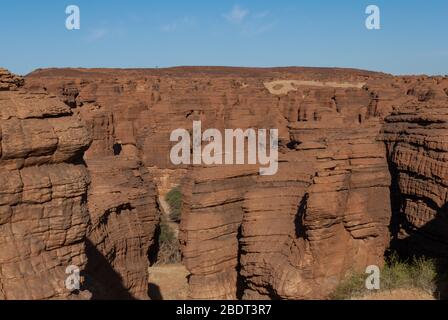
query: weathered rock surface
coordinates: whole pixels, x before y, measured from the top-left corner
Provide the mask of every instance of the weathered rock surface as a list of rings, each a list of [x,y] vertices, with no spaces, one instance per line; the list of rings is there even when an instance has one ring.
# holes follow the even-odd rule
[[[158,224],[158,210],[154,186],[147,170],[135,159],[116,159],[112,156],[86,160],[92,181],[88,196],[88,206],[91,219],[91,225],[88,231],[88,240],[87,253],[90,259],[85,272],[92,278],[92,291],[94,299],[147,299],[148,281],[147,270],[149,266],[148,255],[151,247],[154,243],[155,230]]]
[[[75,117],[67,106],[54,96],[46,94],[31,94],[21,88],[23,80],[0,69],[0,138],[1,142],[0,165],[0,299],[50,299],[77,298],[65,287],[66,268],[71,265],[75,265],[82,269],[86,266],[87,262],[84,246],[84,240],[89,223],[86,198],[89,178],[86,168],[80,162],[84,150],[88,148],[91,138],[85,125]],[[80,298],[89,298],[87,292]]]
[[[210,299],[225,298],[273,298],[296,299],[325,298],[344,276],[353,271],[364,271],[367,265],[382,264],[385,250],[389,246],[392,209],[401,222],[400,233],[412,229],[424,239],[437,237],[439,244],[446,243],[446,225],[437,221],[446,221],[446,182],[443,175],[446,159],[443,146],[446,121],[443,117],[447,102],[446,79],[401,77],[355,70],[290,68],[271,69],[217,68],[175,68],[155,70],[61,70],[53,69],[37,71],[27,78],[27,88],[45,88],[76,109],[92,128],[93,142],[85,157],[93,179],[88,203],[93,222],[112,217],[110,225],[94,227],[90,233],[93,245],[115,268],[126,284],[125,290],[134,290],[139,297],[142,292],[139,277],[126,276],[127,260],[120,253],[121,261],[113,254],[127,239],[121,237],[121,230],[132,230],[137,240],[136,249],[151,246],[151,230],[157,215],[151,198],[152,178],[147,177],[145,167],[154,172],[159,190],[167,189],[164,181],[183,180],[184,204],[180,235],[185,265],[190,273],[189,281],[190,297]],[[169,161],[171,131],[178,128],[191,129],[193,120],[201,120],[203,128],[231,129],[236,128],[279,128],[279,172],[273,176],[259,176],[258,166],[175,167]],[[124,220],[118,220],[123,213],[145,212],[144,221],[151,221],[142,230],[123,226]],[[137,193],[145,204],[145,211],[131,210],[135,189],[146,185],[147,195]],[[104,195],[110,191],[121,193],[116,200],[103,202]],[[142,251],[133,250],[131,256],[141,257]],[[163,177],[164,172],[177,177],[171,180]],[[115,188],[115,180],[124,182],[120,187]],[[135,173],[136,179],[130,179],[129,172]],[[116,165],[119,173],[110,173]]]
[[[251,90],[250,83],[240,95],[238,109],[232,110],[225,128],[278,128],[280,135],[279,172],[273,176],[258,176],[258,169],[239,166],[196,168],[191,172],[191,197],[188,201],[189,209],[184,211],[182,224],[185,262],[192,274],[190,278],[190,295],[194,298],[243,298],[248,299],[271,298],[296,299],[324,298],[347,272],[364,270],[367,265],[383,263],[383,255],[389,239],[388,227],[390,219],[389,189],[390,179],[384,145],[377,140],[381,125],[374,109],[376,99],[368,90],[361,88],[357,80],[351,87],[347,82],[322,84],[319,80],[300,81],[296,80],[292,91],[284,92],[276,80],[273,93],[269,82],[264,81]]]
[[[60,97],[69,105],[73,106],[78,114],[87,124],[93,138],[92,144],[85,154],[84,160],[91,176],[91,183],[88,193],[88,206],[91,222],[87,235],[87,254],[90,259],[86,268],[86,272],[94,299],[148,299],[148,277],[147,270],[149,266],[148,254],[155,242],[154,238],[159,219],[159,212],[152,176],[139,159],[132,128],[132,122],[120,121],[119,113],[110,108],[102,108],[101,94],[97,95],[95,91],[87,97],[74,86],[64,88]],[[107,95],[108,87],[103,89]],[[122,133],[119,137],[116,132]]]
[[[0,252],[0,299],[57,299],[64,298],[123,299],[148,299],[148,254],[154,242],[155,231],[158,223],[158,206],[152,177],[136,156],[123,154],[119,155],[114,151],[114,118],[111,112],[86,113],[69,99],[78,93],[71,87],[61,96],[65,102],[39,88],[24,88],[22,79],[0,70],[0,137],[1,141],[0,164],[0,244],[3,248]],[[82,294],[73,293],[65,287],[66,267],[76,265],[82,272]]]
[[[10,73],[7,69],[0,68],[0,91],[10,91],[17,90],[18,87],[23,85],[24,81],[23,78]]]
[[[408,77],[406,81],[406,91],[408,98],[406,102],[398,106],[392,114],[386,118],[386,124],[384,128],[384,139],[387,144],[392,173],[394,177],[394,203],[396,214],[394,218],[394,240],[398,245],[411,254],[421,254],[444,259],[448,259],[448,91],[448,78],[428,78]]]

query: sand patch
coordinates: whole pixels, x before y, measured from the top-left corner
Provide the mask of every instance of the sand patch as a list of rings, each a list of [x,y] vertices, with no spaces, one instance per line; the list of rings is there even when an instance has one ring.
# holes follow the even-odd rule
[[[393,290],[387,290],[376,293],[369,294],[359,298],[355,298],[351,300],[396,300],[435,300],[435,297],[431,294],[427,292],[420,289],[395,289]]]
[[[189,273],[183,265],[176,264],[174,265],[163,265],[155,267],[151,267],[148,269],[149,273],[149,294],[152,300],[184,300],[188,299],[188,278]]]
[[[360,89],[366,84],[361,82],[337,82],[331,81],[327,82],[323,81],[305,80],[277,80],[270,82],[265,82],[264,85],[268,90],[271,94],[278,95],[285,95],[292,91],[297,91],[299,87],[321,87],[344,88],[355,88]]]

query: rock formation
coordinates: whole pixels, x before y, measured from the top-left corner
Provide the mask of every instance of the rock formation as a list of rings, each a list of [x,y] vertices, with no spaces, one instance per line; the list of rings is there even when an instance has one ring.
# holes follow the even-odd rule
[[[91,138],[85,125],[74,116],[71,109],[54,96],[44,93],[32,93],[22,88],[23,80],[0,69],[0,125],[1,129],[0,176],[0,299],[50,299],[77,298],[65,286],[66,268],[72,264],[82,269],[86,266],[87,260],[84,248],[84,240],[89,224],[89,218],[86,199],[89,176],[85,166],[81,163],[83,152],[90,144]]]
[[[405,79],[407,100],[398,106],[386,120],[384,130],[384,139],[387,145],[389,159],[394,183],[392,192],[394,204],[394,240],[399,247],[411,254],[421,254],[446,260],[448,256],[448,146],[448,79],[440,77],[431,78],[419,77],[409,77]]]
[[[279,128],[281,142],[278,174],[271,176],[259,176],[256,168],[232,167],[196,168],[192,172],[192,195],[183,218],[185,262],[192,274],[190,278],[190,293],[193,298],[243,298],[248,299],[271,298],[296,299],[325,298],[347,272],[364,270],[367,265],[381,264],[389,236],[388,229],[390,218],[389,187],[390,179],[384,145],[377,138],[382,125],[374,108],[376,97],[357,78],[330,83],[311,74],[311,80],[275,81],[261,81],[247,85],[237,98],[238,109],[229,110],[230,116],[225,128]],[[296,79],[301,75],[293,74]]]
[[[276,69],[210,68],[203,67],[150,70],[52,69],[35,71],[26,78],[26,89],[57,95],[87,124],[94,140],[84,157],[92,182],[86,199],[91,222],[87,231],[87,253],[96,253],[85,268],[92,278],[94,298],[108,298],[112,292],[121,298],[144,298],[146,255],[154,242],[153,235],[158,216],[154,185],[159,196],[167,191],[165,186],[180,183],[184,194],[180,236],[184,262],[190,273],[189,284],[191,298],[298,299],[325,298],[344,276],[354,271],[364,271],[367,265],[381,265],[391,237],[400,239],[406,236],[437,255],[446,255],[446,145],[447,78],[395,77],[385,74],[346,69],[280,68]],[[258,166],[175,166],[169,161],[171,131],[178,128],[191,129],[193,120],[201,120],[204,128],[230,129],[275,128],[279,129],[279,170],[275,176],[259,176]],[[17,82],[8,75],[0,84]],[[123,286],[110,288],[114,283]]]
[[[22,79],[2,69],[0,73],[0,125],[1,129],[0,176],[0,276],[0,299],[85,299],[89,298],[98,299],[147,299],[148,280],[147,269],[149,265],[148,254],[154,242],[155,231],[158,223],[158,209],[152,177],[137,158],[125,153],[118,156],[114,150],[114,120],[111,112],[84,113],[85,109],[96,108],[88,104],[82,111],[74,101],[76,90],[68,87],[61,97],[63,101],[39,88],[24,88]],[[70,266],[77,266],[81,271],[81,290],[67,290],[65,281],[69,275],[65,269]]]
[[[147,269],[149,265],[148,256],[154,241],[159,215],[152,175],[142,164],[138,156],[131,122],[120,118],[120,114],[112,108],[102,108],[102,94],[108,97],[109,87],[102,88],[99,92],[93,90],[86,92],[72,84],[62,88],[58,95],[68,105],[72,106],[79,117],[85,121],[92,135],[93,142],[83,157],[91,177],[91,183],[87,197],[90,225],[87,231],[87,243],[86,248],[89,259],[85,272],[87,279],[87,286],[93,294],[93,299],[147,299],[148,281]]]

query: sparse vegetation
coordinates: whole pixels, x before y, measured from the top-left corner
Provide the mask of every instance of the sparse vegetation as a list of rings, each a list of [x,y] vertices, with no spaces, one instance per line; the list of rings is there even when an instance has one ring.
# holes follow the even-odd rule
[[[182,200],[182,195],[180,187],[175,187],[165,195],[165,200],[169,206],[169,216],[163,214],[159,225],[158,248],[157,260],[156,265],[176,264],[181,262],[181,254],[180,245],[176,233],[177,227],[176,223],[180,223]]]
[[[171,243],[176,240],[176,238],[174,232],[168,224],[166,220],[167,219],[162,218],[160,225],[160,231],[159,240],[159,244]]]
[[[409,260],[400,260],[396,254],[392,254],[387,260],[385,265],[381,272],[380,290],[375,292],[390,291],[400,289],[417,289],[427,293],[435,295],[437,288],[437,281],[438,277],[436,264],[433,260],[422,257]],[[333,293],[331,298],[337,300],[342,300],[355,298],[371,294],[371,290],[366,289],[365,282],[367,275],[363,273],[354,273],[340,284]]]
[[[180,187],[176,187],[171,190],[171,191],[167,193],[165,197],[165,201],[167,202],[170,207],[170,219],[175,222],[179,223],[180,221],[181,215],[182,199],[182,195]]]
[[[157,260],[157,265],[172,264],[179,263],[181,260],[181,252],[179,242],[174,232],[163,216],[159,228],[159,233],[158,244],[159,246]]]

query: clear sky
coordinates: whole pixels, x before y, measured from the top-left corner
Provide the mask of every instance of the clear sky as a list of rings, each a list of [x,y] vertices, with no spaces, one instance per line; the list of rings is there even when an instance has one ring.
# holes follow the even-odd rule
[[[0,4],[0,65],[18,74],[25,74],[37,68],[54,67],[160,67],[188,65],[253,66],[257,67],[280,66],[310,66],[351,67],[400,74],[448,74],[448,0],[442,0],[260,0],[78,0],[18,0],[10,1],[2,0]],[[69,31],[65,28],[66,7],[73,4],[79,6],[81,13],[81,29]],[[381,30],[369,30],[365,27],[366,7],[372,3],[381,9]]]

